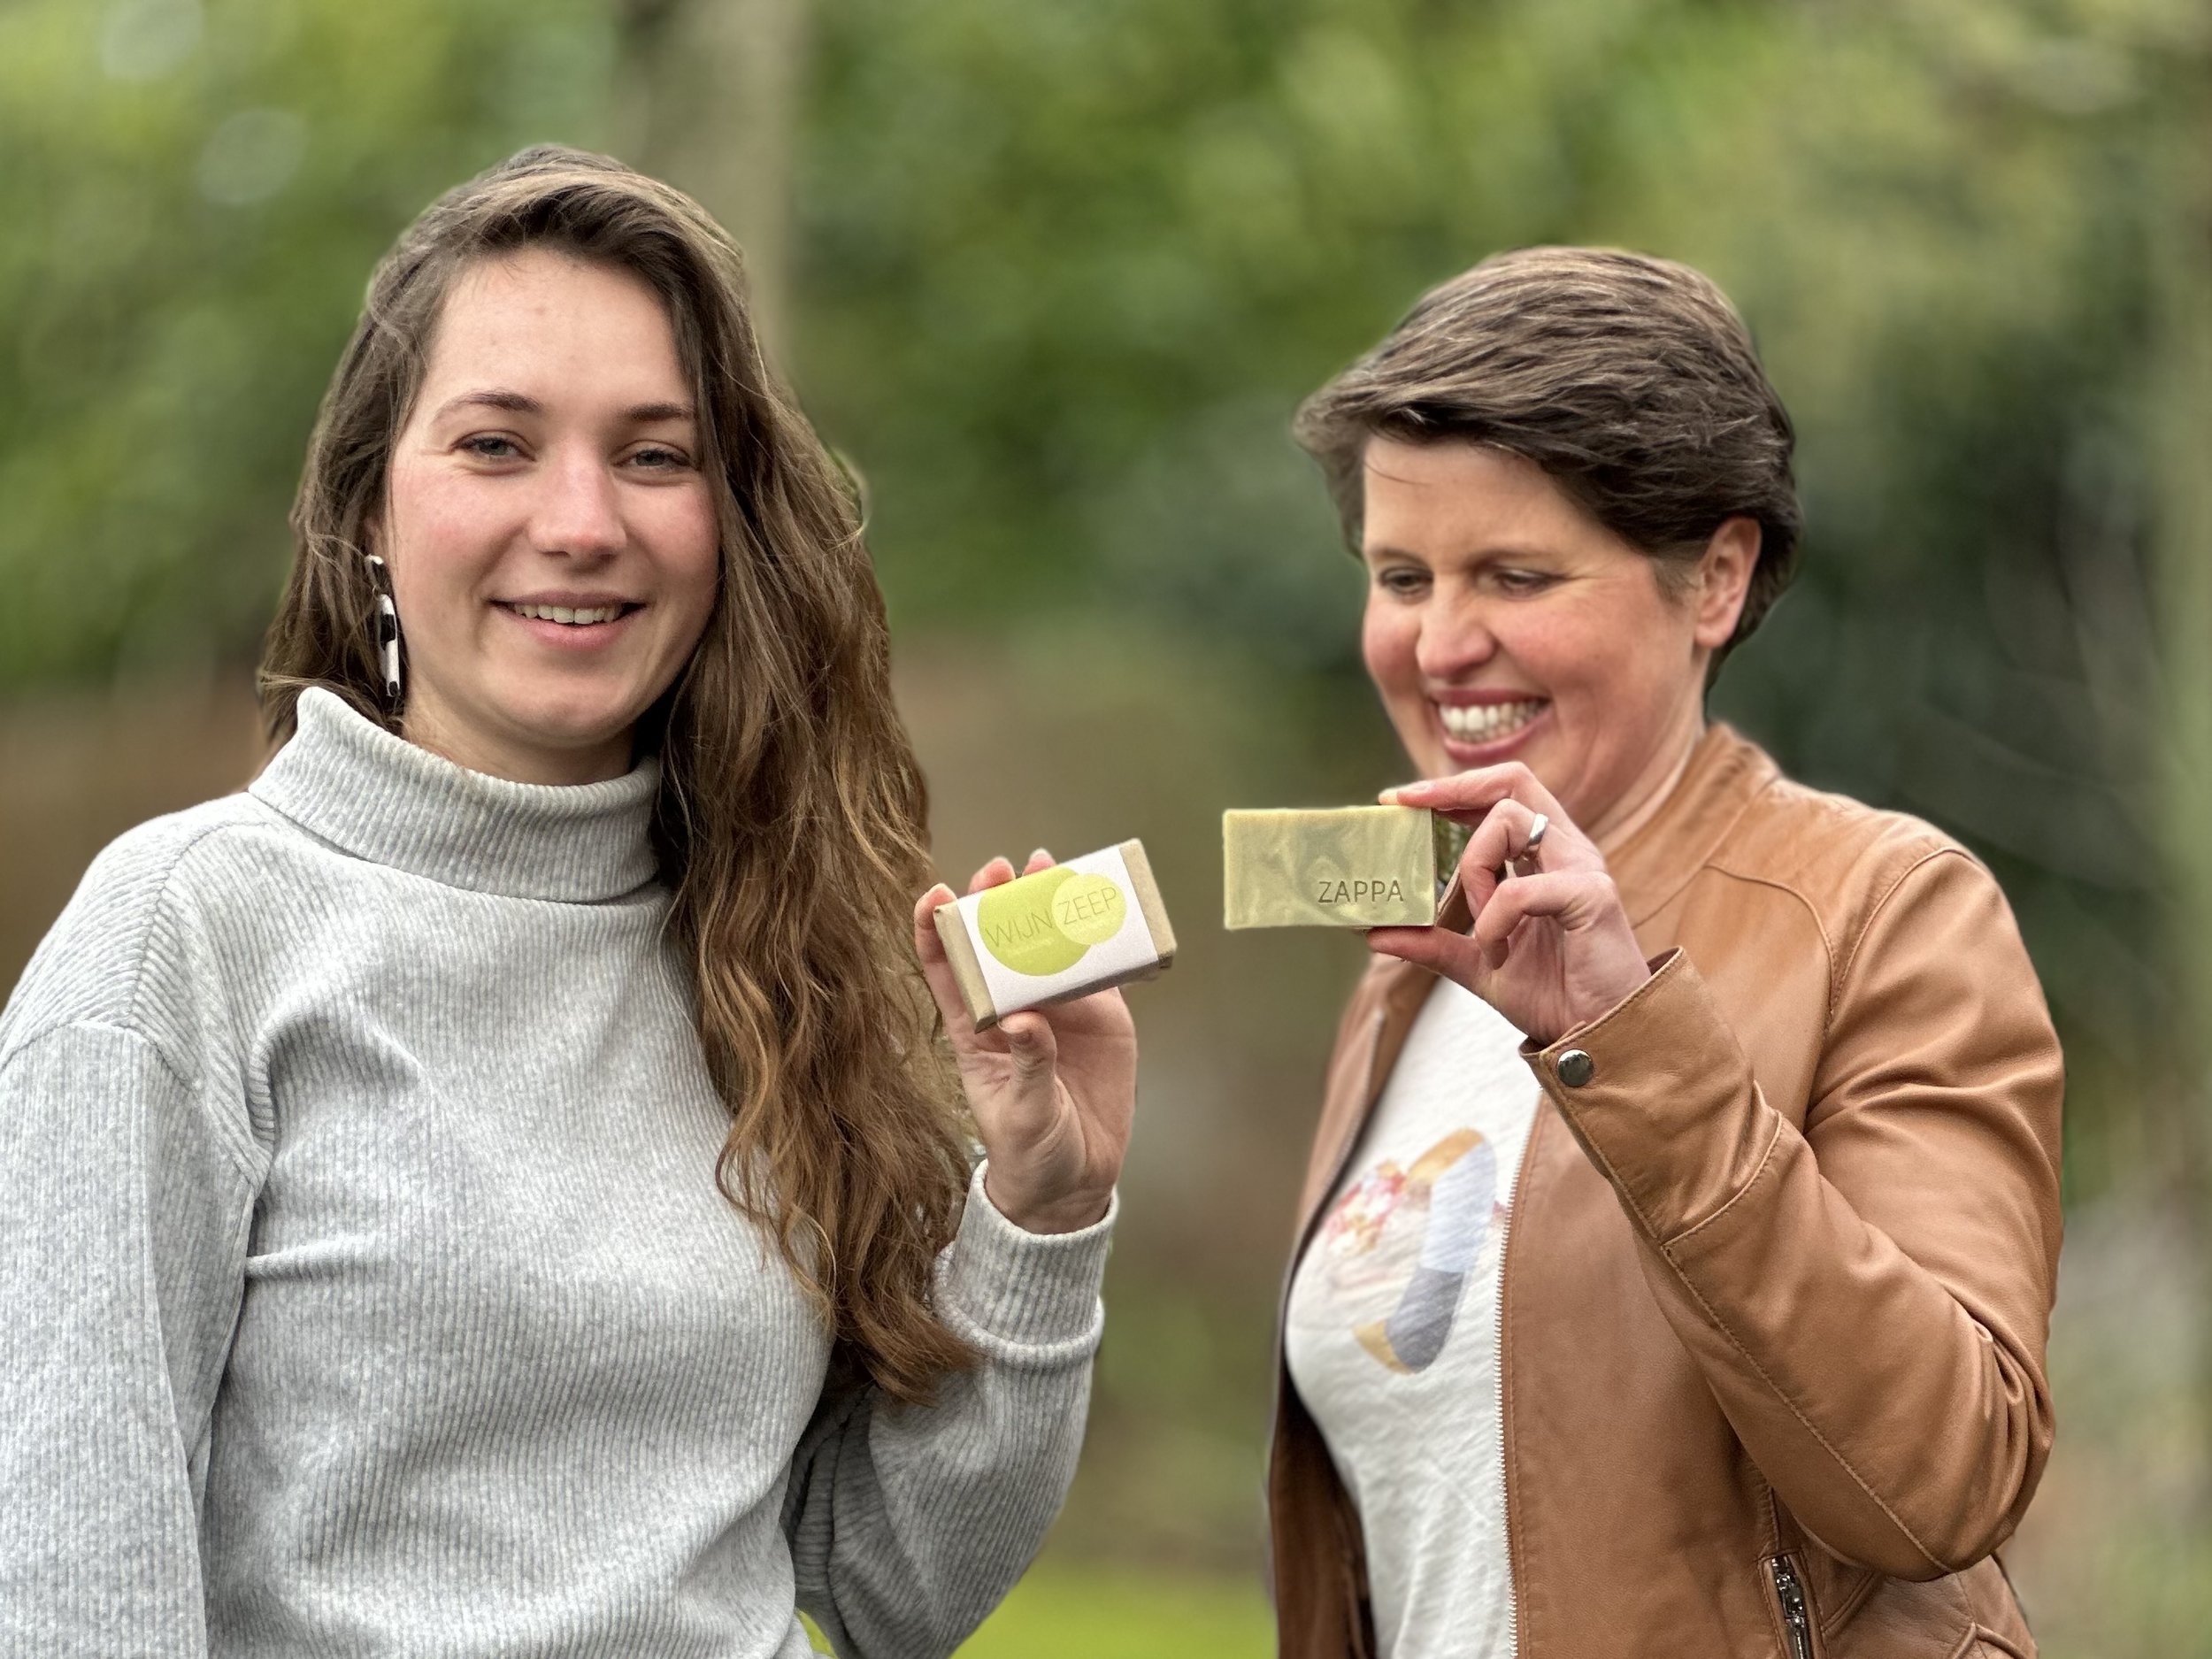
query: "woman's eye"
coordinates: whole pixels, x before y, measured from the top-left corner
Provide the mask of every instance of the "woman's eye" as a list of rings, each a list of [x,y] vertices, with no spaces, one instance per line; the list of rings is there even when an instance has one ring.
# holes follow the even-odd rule
[[[1509,595],[1529,595],[1542,591],[1551,585],[1553,579],[1548,573],[1517,569],[1502,569],[1494,572],[1494,580],[1501,589]]]
[[[689,465],[687,457],[675,449],[659,447],[652,447],[634,452],[629,460],[642,470],[680,470]]]
[[[1425,591],[1428,586],[1427,572],[1400,566],[1378,572],[1375,579],[1377,585],[1396,597],[1414,597]]]
[[[476,434],[464,440],[459,447],[465,451],[480,458],[501,460],[518,457],[519,450],[511,439],[495,434]]]

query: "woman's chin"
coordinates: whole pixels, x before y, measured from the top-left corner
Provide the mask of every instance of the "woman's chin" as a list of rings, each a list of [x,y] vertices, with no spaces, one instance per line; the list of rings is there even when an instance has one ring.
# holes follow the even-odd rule
[[[549,751],[596,749],[626,733],[630,724],[613,710],[525,706],[502,710],[498,735],[509,743]]]
[[[571,682],[516,686],[495,696],[501,721],[516,733],[549,747],[595,748],[628,733],[653,701],[645,687],[626,683]]]
[[[489,698],[472,712],[461,710],[409,726],[408,736],[469,766],[525,781],[582,782],[618,775],[630,766],[632,733],[643,707],[627,695],[578,695],[574,687],[537,695],[523,693]]]

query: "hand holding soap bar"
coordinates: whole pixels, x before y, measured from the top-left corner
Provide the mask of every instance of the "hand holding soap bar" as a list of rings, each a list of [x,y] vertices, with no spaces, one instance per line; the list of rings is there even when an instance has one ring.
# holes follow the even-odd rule
[[[1232,929],[1300,926],[1428,926],[1436,920],[1440,872],[1448,872],[1452,863],[1440,841],[1433,813],[1425,809],[1376,806],[1315,810],[1233,810],[1224,813],[1225,926]]]
[[[935,910],[933,920],[969,1013],[979,1031],[990,1028],[1009,1014],[1069,999],[1157,973],[1171,965],[1176,949],[1172,931],[1141,842],[1133,840],[972,894]]]

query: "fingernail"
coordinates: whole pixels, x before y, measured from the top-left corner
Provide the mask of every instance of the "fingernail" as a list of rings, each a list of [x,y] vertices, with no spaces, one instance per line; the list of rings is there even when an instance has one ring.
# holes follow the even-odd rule
[[[1040,847],[1033,850],[1030,856],[1032,863],[1040,858],[1050,861],[1052,856],[1046,849]]]

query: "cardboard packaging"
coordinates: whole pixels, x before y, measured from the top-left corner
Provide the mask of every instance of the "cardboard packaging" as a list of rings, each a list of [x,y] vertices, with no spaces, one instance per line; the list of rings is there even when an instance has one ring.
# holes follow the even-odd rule
[[[1339,809],[1233,810],[1224,813],[1225,926],[1231,929],[1311,926],[1368,928],[1387,926],[1428,926],[1435,923],[1443,881],[1455,869],[1459,831],[1425,808],[1372,806]]]
[[[940,906],[933,918],[976,1028],[987,1030],[1009,1014],[1056,1002],[1154,975],[1171,965],[1177,942],[1141,841],[1132,840]]]

